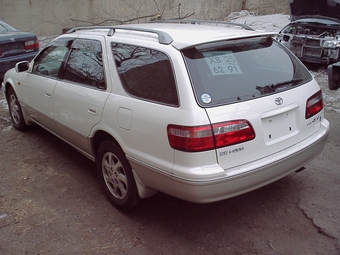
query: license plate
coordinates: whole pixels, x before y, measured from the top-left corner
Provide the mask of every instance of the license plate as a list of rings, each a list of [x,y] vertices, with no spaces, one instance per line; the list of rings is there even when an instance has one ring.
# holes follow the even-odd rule
[[[268,145],[281,141],[290,137],[294,135],[298,132],[297,129],[297,122],[296,113],[294,109],[274,116],[267,117],[262,119],[262,123],[263,127],[265,143]]]

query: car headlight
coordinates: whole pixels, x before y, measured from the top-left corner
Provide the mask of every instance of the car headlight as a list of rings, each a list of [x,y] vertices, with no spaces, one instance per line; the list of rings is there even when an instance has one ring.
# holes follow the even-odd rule
[[[324,41],[322,46],[324,47],[333,48],[338,47],[340,44],[340,42],[336,40],[326,40],[328,41]]]

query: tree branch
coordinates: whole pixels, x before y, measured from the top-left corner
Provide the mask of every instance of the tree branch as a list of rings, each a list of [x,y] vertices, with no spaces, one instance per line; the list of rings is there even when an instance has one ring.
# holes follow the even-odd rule
[[[145,18],[159,17],[159,13],[157,13],[155,14],[142,16],[134,18],[127,20],[108,19],[106,19],[100,22],[96,23],[90,22],[85,20],[71,19],[69,20],[76,22],[88,23],[92,25],[101,25],[107,22],[116,22],[122,24],[123,24],[137,20]]]

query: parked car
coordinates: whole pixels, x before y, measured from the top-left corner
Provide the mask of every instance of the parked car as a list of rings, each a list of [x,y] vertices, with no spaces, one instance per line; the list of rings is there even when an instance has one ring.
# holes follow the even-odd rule
[[[2,80],[4,75],[6,71],[14,67],[17,62],[24,61],[28,61],[32,60],[39,50],[39,43],[37,38],[35,34],[27,32],[22,32],[11,26],[3,21],[0,20],[0,81]]]
[[[339,52],[340,48],[340,4],[338,0],[327,0],[329,1],[311,0],[307,1],[303,0],[289,0],[291,15],[291,22],[282,29],[278,38],[278,40],[291,50],[297,57],[306,62],[324,64],[329,64],[340,60],[340,56]]]
[[[253,31],[242,25],[234,27],[204,24],[199,22],[173,21],[154,23],[100,27],[88,27],[76,28],[55,39],[30,62],[22,62],[6,73],[3,86],[13,124],[17,130],[25,130],[30,124],[37,124],[50,131],[96,163],[100,180],[108,196],[117,207],[127,210],[135,207],[142,199],[151,196],[159,191],[181,199],[197,203],[206,203],[226,199],[262,187],[300,169],[323,150],[330,130],[329,122],[324,118],[323,99],[320,87],[307,69],[290,51],[275,40],[273,33]]]

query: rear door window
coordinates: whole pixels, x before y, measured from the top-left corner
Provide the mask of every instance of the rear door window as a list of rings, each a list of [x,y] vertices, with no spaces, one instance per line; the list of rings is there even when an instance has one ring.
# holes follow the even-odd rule
[[[73,43],[71,47],[71,51],[64,71],[64,80],[67,80],[99,89],[106,89],[105,79],[104,74],[104,70],[102,58],[102,49],[100,41],[87,39],[76,39]]]
[[[281,45],[270,37],[261,37],[206,44],[201,46],[184,50],[183,54],[188,67],[197,101],[202,107],[208,107],[233,103],[261,97],[287,90],[303,84],[311,80],[311,76],[304,66],[290,53]]]

